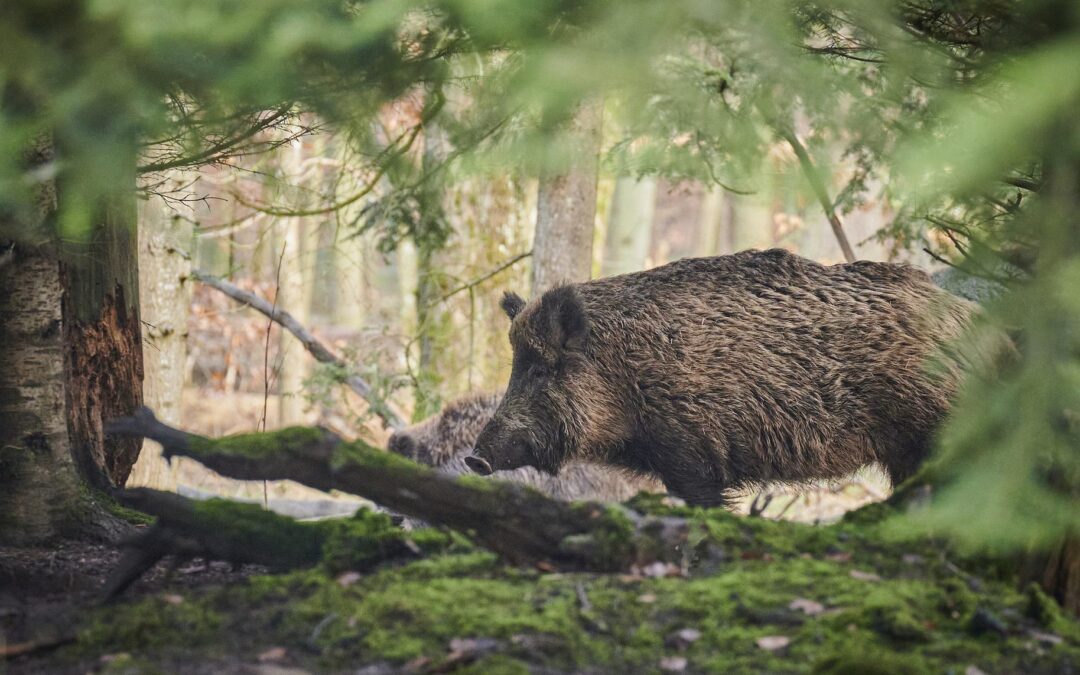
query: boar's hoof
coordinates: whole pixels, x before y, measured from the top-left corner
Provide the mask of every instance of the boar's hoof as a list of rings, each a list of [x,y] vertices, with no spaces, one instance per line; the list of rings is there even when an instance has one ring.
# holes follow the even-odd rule
[[[482,458],[477,456],[469,456],[464,459],[467,466],[474,472],[481,475],[491,475],[493,470],[489,462]]]

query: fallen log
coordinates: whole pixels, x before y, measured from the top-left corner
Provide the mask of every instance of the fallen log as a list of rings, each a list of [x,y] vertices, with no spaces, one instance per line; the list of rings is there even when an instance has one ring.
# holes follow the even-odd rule
[[[194,500],[172,493],[145,488],[114,491],[115,498],[125,506],[155,516],[156,524],[123,542],[124,555],[102,591],[104,598],[109,599],[121,593],[166,555],[182,558],[202,558],[262,566],[274,571],[287,571],[326,563],[332,571],[367,571],[384,562],[423,555],[445,548],[451,541],[446,534],[431,530],[410,533],[394,525],[389,515],[361,509],[353,518],[301,523],[251,504],[239,503],[222,499]]]
[[[290,479],[324,491],[336,490],[364,497],[401,514],[454,529],[512,563],[537,565],[547,569],[617,571],[658,562],[681,562],[689,527],[684,519],[642,515],[619,505],[588,502],[560,503],[524,486],[471,476],[451,477],[359,441],[346,441],[325,429],[296,427],[268,433],[238,435],[214,439],[187,433],[158,421],[150,410],[142,407],[133,417],[117,419],[108,424],[108,433],[149,438],[163,445],[165,457],[186,456],[225,476],[245,480],[273,480]]]

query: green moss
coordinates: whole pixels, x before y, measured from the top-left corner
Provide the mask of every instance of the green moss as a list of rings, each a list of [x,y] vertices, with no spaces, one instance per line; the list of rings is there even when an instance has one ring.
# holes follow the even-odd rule
[[[1046,629],[1067,636],[1071,639],[1080,641],[1080,624],[1066,616],[1058,602],[1045,593],[1036,583],[1032,582],[1025,588],[1026,601],[1025,614]]]
[[[326,537],[321,528],[282,517],[253,504],[243,504],[221,499],[194,502],[195,520],[198,530],[239,550],[255,550],[271,552],[276,562],[275,567],[288,568],[315,564],[320,558]]]
[[[510,657],[502,655],[494,655],[479,660],[462,668],[457,669],[453,672],[463,675],[528,675],[532,672],[527,665]]]
[[[303,427],[291,427],[270,432],[236,434],[215,439],[195,438],[190,447],[192,456],[196,457],[214,454],[252,457],[257,458],[282,453],[293,453],[299,449],[317,444],[327,439],[327,433],[319,428]]]
[[[373,446],[359,439],[353,441],[340,444],[335,450],[331,464],[334,469],[338,469],[350,463],[363,466],[396,469],[425,474],[434,474],[433,470],[428,467],[420,465],[404,457]]]
[[[931,636],[927,626],[928,620],[919,618],[917,609],[901,594],[891,588],[887,590],[877,590],[871,593],[864,605],[869,625],[884,636],[900,641],[928,641]]]
[[[614,569],[625,561],[634,559],[635,547],[642,542],[635,541],[635,526],[628,514],[618,505],[602,505],[586,502],[571,505],[576,516],[590,524],[590,534],[568,537],[559,545],[564,551],[576,553],[589,560],[598,569]],[[646,552],[646,558],[656,557]]]
[[[477,475],[462,474],[455,479],[458,484],[474,490],[485,492],[492,492],[499,489],[499,483],[490,479],[481,477]]]
[[[164,675],[170,671],[146,659],[137,659],[126,653],[107,655],[110,657],[100,670],[95,671],[104,675]]]
[[[79,486],[78,508],[82,515],[94,514],[98,508],[123,521],[133,525],[148,525],[154,523],[154,518],[144,513],[123,506],[107,493],[95,489],[81,482]]]
[[[351,518],[322,521],[316,525],[322,534],[322,560],[329,571],[359,570],[366,571],[379,563],[397,558],[421,556],[448,549],[454,541],[450,535],[433,529],[422,529],[412,532],[407,532],[394,524],[388,515],[361,508]]]
[[[1059,672],[1080,664],[1080,644],[1075,623],[1038,591],[1020,592],[1009,583],[990,577],[978,581],[943,561],[938,542],[887,544],[874,537],[874,528],[847,523],[821,528],[734,517],[724,512],[690,509],[700,534],[701,559],[689,578],[638,579],[620,575],[550,574],[507,566],[493,555],[447,539],[448,552],[339,579],[338,572],[362,561],[350,552],[398,540],[383,515],[367,513],[334,526],[344,528],[325,566],[280,576],[251,578],[246,584],[217,590],[173,608],[153,600],[108,610],[113,627],[98,624],[81,648],[106,653],[129,651],[134,658],[162,664],[161,646],[175,640],[174,648],[201,653],[255,655],[267,645],[283,645],[307,670],[342,670],[382,661],[396,667],[420,656],[440,664],[454,638],[484,638],[496,641],[498,647],[462,671],[519,673],[529,671],[658,672],[662,656],[686,657],[689,672],[757,672],[882,673],[961,672],[971,664],[987,672]],[[974,635],[969,627],[976,607],[1005,621],[1007,632]],[[583,510],[582,517],[604,517],[616,546],[625,541],[625,513]],[[1063,637],[1060,646],[1037,645],[1028,632],[1040,626]],[[758,646],[759,638],[784,635],[790,643],[774,652]],[[697,631],[697,639],[681,643],[671,637],[687,627]],[[350,544],[349,526],[374,540]]]
[[[175,603],[155,597],[124,606],[122,612],[112,607],[105,607],[95,611],[90,619],[79,632],[75,649],[82,657],[125,652],[135,655],[151,655],[164,648],[204,647],[216,643],[221,629],[226,622],[224,617],[208,603],[186,601]]]
[[[859,648],[828,655],[815,663],[811,672],[815,675],[920,675],[927,672],[926,664],[917,657],[878,650],[868,650]]]

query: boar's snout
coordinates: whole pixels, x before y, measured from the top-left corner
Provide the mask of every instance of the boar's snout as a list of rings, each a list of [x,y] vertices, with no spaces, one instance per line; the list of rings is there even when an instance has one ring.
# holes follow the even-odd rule
[[[514,470],[524,466],[534,465],[535,461],[527,440],[518,433],[507,433],[502,425],[496,421],[488,424],[480,435],[470,457],[465,458],[467,466],[480,475],[489,475],[494,472]]]
[[[464,459],[467,466],[474,472],[480,475],[486,476],[492,474],[493,470],[489,462],[481,457],[475,456],[469,456]]]

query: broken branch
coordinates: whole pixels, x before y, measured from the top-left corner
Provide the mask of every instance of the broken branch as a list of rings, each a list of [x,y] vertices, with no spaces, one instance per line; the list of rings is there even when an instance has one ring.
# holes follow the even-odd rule
[[[793,132],[780,128],[779,133],[790,146],[795,153],[805,176],[816,196],[829,222],[847,263],[856,262],[856,257],[844,231],[842,222],[836,212],[822,176],[810,157],[806,149]]]
[[[258,296],[216,276],[197,270],[192,270],[192,277],[237,301],[254,309],[286,329],[296,337],[310,354],[318,361],[341,369],[346,373],[345,384],[368,403],[372,411],[385,422],[388,427],[396,430],[404,427],[404,416],[393,404],[380,398],[369,383],[362,377],[354,372],[350,365],[338,356],[319,340],[289,313]]]

